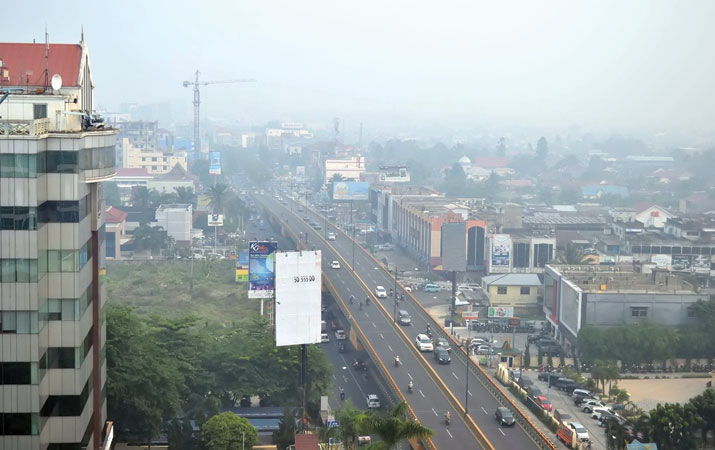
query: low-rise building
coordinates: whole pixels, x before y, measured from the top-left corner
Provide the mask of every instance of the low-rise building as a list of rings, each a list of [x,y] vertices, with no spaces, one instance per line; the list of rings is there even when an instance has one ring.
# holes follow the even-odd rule
[[[106,242],[106,258],[121,259],[121,245],[126,241],[130,239],[126,237],[126,220],[128,216],[127,212],[122,211],[115,207],[108,207],[105,214]]]
[[[556,238],[546,233],[531,235],[523,233],[514,233],[510,234],[492,234],[487,236],[487,273],[541,273],[546,265],[554,258],[556,243]]]
[[[538,275],[534,274],[504,274],[500,275],[490,275],[482,278],[482,289],[487,294],[491,306],[510,307],[515,307],[515,315],[522,315],[526,313],[532,313],[536,311],[542,285]]]
[[[176,243],[185,245],[191,242],[192,216],[192,204],[169,204],[167,205],[160,205],[155,214],[155,218],[157,225],[162,227],[167,233],[169,237],[173,238]]]
[[[343,180],[358,181],[361,179],[361,175],[366,171],[365,156],[355,156],[348,159],[327,159],[325,162],[325,182],[329,183],[334,175],[340,175]]]
[[[647,274],[637,272],[630,266],[555,265],[547,265],[544,273],[543,296],[543,310],[551,327],[552,336],[560,341],[569,354],[577,349],[577,339],[579,331],[585,325],[608,327],[637,323],[644,321],[663,326],[678,326],[694,322],[695,317],[692,306],[699,300],[707,300],[708,296],[697,292],[687,281],[666,271],[653,271]]]
[[[158,150],[150,151],[144,150],[133,146],[129,140],[125,138],[122,143],[122,151],[125,168],[144,168],[152,175],[159,175],[167,173],[174,168],[177,164],[181,165],[184,170],[188,170],[188,155],[186,151],[162,151]]]

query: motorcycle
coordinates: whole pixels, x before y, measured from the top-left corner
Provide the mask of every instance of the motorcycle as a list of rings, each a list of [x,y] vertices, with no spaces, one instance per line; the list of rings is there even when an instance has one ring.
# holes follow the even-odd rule
[[[408,385],[408,393],[411,394],[412,394],[413,390],[413,385],[411,381]]]
[[[445,423],[448,427],[450,425],[451,417],[452,416],[448,413],[446,413],[445,416]]]
[[[399,367],[401,364],[401,362],[399,356],[396,356],[394,360],[395,367]]]

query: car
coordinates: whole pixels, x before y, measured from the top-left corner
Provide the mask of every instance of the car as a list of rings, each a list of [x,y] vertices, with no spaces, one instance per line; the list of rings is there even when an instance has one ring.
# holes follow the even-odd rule
[[[346,334],[344,330],[340,329],[339,329],[335,331],[335,336],[337,340],[346,340]]]
[[[591,398],[597,398],[592,391],[585,389],[581,389],[577,388],[576,390],[575,388],[571,394],[573,397],[580,396]]]
[[[542,372],[537,376],[538,380],[543,381],[547,381],[551,378],[551,384],[553,385],[557,379],[564,378],[564,376],[563,375],[556,373],[546,372]]]
[[[405,310],[399,310],[398,313],[399,318],[398,320],[401,325],[403,325],[407,326],[411,325],[411,317],[407,311]]]
[[[379,409],[380,407],[380,402],[379,397],[375,394],[369,394],[367,397],[367,407],[370,409]]]
[[[322,333],[321,336],[321,343],[326,343],[330,342],[330,338],[328,334],[326,333]]]
[[[322,228],[322,227],[319,223],[315,222],[317,223],[313,223],[313,225],[312,225],[315,230],[321,230]]]
[[[432,342],[430,338],[425,334],[418,334],[415,339],[415,345],[418,350],[422,352],[426,352],[433,351],[434,347]]]
[[[568,422],[567,424],[569,428],[573,429],[576,435],[577,439],[581,441],[585,441],[589,440],[589,435],[587,430],[581,423],[577,422]]]
[[[612,408],[605,406],[607,407],[594,407],[590,413],[592,418],[596,420],[600,420],[601,415],[604,414],[610,415],[614,415],[615,413]]]
[[[440,364],[450,364],[451,362],[451,358],[448,351],[445,348],[438,346],[434,348],[434,357],[436,361]]]
[[[581,406],[583,411],[587,413],[588,413],[592,412],[594,408],[601,407],[605,407],[606,405],[602,401],[594,399],[590,399],[583,402],[580,406]]]
[[[526,391],[529,396],[533,398],[543,395],[541,390],[537,387],[532,385],[526,387]]]
[[[438,292],[440,291],[440,287],[438,285],[430,283],[424,285],[424,292]]]
[[[489,343],[487,339],[481,338],[473,338],[470,342],[471,345],[474,346],[485,345],[489,345]]]
[[[553,404],[549,403],[547,397],[541,395],[536,397],[535,398],[537,404],[547,411],[551,412],[553,408]]]
[[[548,339],[548,336],[542,334],[538,334],[536,335],[528,335],[527,338],[527,342],[530,344],[536,344],[540,341],[544,339]]]
[[[511,426],[515,425],[516,421],[512,413],[508,408],[504,407],[498,407],[495,412],[495,416],[496,420],[500,425]]]
[[[475,350],[476,354],[481,355],[486,355],[491,353],[492,352],[492,348],[490,346],[486,345],[478,345]]]
[[[446,351],[451,353],[451,346],[446,338],[437,338],[435,342],[436,347],[441,347],[445,349]]]
[[[621,416],[616,413],[602,412],[598,419],[601,426],[606,426],[607,422],[612,419],[613,420],[623,427],[628,423],[627,419]]]
[[[581,406],[582,403],[587,400],[592,399],[594,398],[592,397],[579,394],[573,396],[574,404],[576,406]]]
[[[387,298],[387,293],[384,287],[380,285],[377,285],[375,289],[375,296],[379,298]]]
[[[340,269],[340,263],[336,260],[331,262],[331,268],[334,269]]]
[[[562,390],[566,387],[577,383],[573,380],[568,378],[562,377],[564,378],[560,378],[554,383],[552,383],[552,386],[555,386],[557,389]]]
[[[336,236],[335,233],[331,232],[330,231],[327,235],[327,240],[330,241],[334,241],[336,240]]]

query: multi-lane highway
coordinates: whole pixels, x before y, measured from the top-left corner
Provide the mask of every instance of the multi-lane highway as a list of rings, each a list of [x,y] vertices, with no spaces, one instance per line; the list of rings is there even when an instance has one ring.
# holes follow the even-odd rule
[[[393,298],[378,299],[372,294],[376,285],[382,285],[387,289],[394,288],[394,280],[367,254],[357,247],[354,254],[355,268],[351,270],[353,258],[353,240],[339,230],[331,226],[329,231],[336,234],[336,241],[323,240],[328,230],[315,230],[301,218],[305,215],[323,225],[325,219],[309,209],[299,215],[291,213],[300,209],[294,205],[284,206],[269,195],[257,196],[259,203],[301,238],[308,248],[322,249],[323,255],[323,266],[326,282],[360,329],[393,380],[405,395],[414,412],[421,422],[436,431],[433,441],[438,448],[516,448],[525,449],[538,447],[527,431],[519,425],[512,428],[503,428],[493,419],[496,408],[501,405],[470,368],[467,375],[467,364],[460,350],[452,350],[453,359],[451,365],[438,365],[430,353],[420,354],[412,343],[416,335],[424,331],[429,322],[436,336],[444,336],[438,326],[410,298],[400,303],[399,309],[405,309],[412,315],[413,327],[401,327],[395,324],[393,318]],[[446,411],[452,412],[452,423],[446,427],[443,417]],[[469,414],[466,418],[460,413],[467,397]],[[371,297],[371,305],[360,309],[359,302],[365,302],[365,296]],[[413,394],[407,394],[407,384],[411,379],[415,386]],[[341,269],[331,269],[330,264],[334,260],[341,262]],[[403,365],[396,367],[393,363],[395,355],[399,355]],[[348,300],[351,295],[357,300],[351,305]],[[466,393],[466,380],[469,376],[469,391]]]

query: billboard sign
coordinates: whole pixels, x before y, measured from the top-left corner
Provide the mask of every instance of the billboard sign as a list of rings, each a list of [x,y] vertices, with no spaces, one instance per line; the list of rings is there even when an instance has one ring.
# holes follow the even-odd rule
[[[321,333],[321,251],[288,252],[279,252],[275,254],[276,277],[275,282],[276,303],[275,312],[275,326],[276,346],[320,343]]]
[[[700,274],[709,274],[710,268],[710,257],[703,255],[693,255],[692,260],[692,272]]]
[[[365,182],[343,181],[338,181],[333,183],[333,200],[368,200],[369,183]]]
[[[514,317],[514,307],[488,307],[488,318],[510,318]]]
[[[671,255],[661,254],[656,254],[651,256],[651,262],[654,263],[657,269],[670,269],[672,260]]]
[[[224,215],[220,214],[208,214],[208,226],[213,227],[219,227],[223,226]]]
[[[490,262],[491,267],[500,270],[508,269],[510,267],[511,241],[510,235],[504,234],[496,234],[491,236],[490,249]]]
[[[235,282],[238,283],[243,283],[248,282],[248,268],[240,267],[236,269],[236,275]]]
[[[672,255],[672,260],[671,269],[672,271],[687,272],[691,272],[691,255]]]
[[[379,168],[379,181],[382,182],[389,183],[410,182],[410,174],[407,167],[403,166],[383,166]]]
[[[209,175],[221,175],[221,153],[216,151],[211,151],[209,159],[210,163],[209,168]]]
[[[249,243],[249,275],[248,298],[272,298],[274,291],[274,278],[275,264],[274,259],[277,248],[277,243],[268,241],[253,241]]]
[[[466,271],[466,223],[462,222],[442,223],[441,232],[441,254],[442,270],[447,271],[451,271],[462,272]]]
[[[237,263],[237,267],[239,266],[244,267],[248,267],[249,263],[249,252],[245,251],[241,251],[238,255]]]

